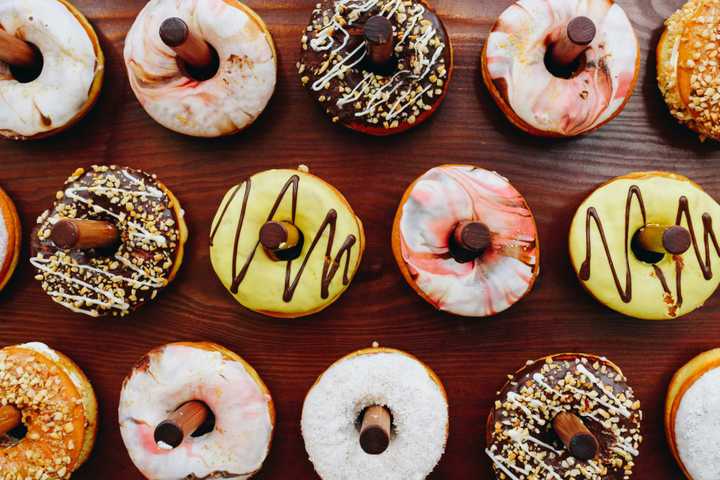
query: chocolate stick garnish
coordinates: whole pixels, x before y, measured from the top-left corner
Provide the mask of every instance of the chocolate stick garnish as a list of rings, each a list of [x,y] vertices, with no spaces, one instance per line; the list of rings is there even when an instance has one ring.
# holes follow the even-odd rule
[[[111,223],[106,221],[64,218],[56,222],[51,231],[50,238],[59,248],[68,249],[79,249],[102,248],[110,247],[117,244],[119,240],[119,233],[116,227]]]
[[[207,42],[190,32],[188,25],[182,19],[175,17],[167,18],[161,25],[160,30],[160,38],[168,47],[172,48],[179,57],[187,64],[197,69],[205,69],[210,67],[213,62],[213,54]]]
[[[596,33],[596,28],[594,22],[587,17],[579,16],[572,19],[567,25],[560,39],[551,46],[551,58],[553,63],[560,67],[566,67],[572,64],[587,48],[590,43],[594,40]]]
[[[368,19],[364,26],[363,32],[367,46],[369,59],[374,66],[381,69],[389,64],[393,55],[394,48],[392,23],[385,17],[381,15],[376,15]]]
[[[599,445],[597,439],[587,428],[581,419],[577,416],[569,412],[561,412],[553,419],[553,426],[554,430],[564,445],[574,457],[580,460],[588,460],[594,458],[597,454],[599,450]]]
[[[39,64],[38,52],[27,42],[11,34],[0,28],[0,60],[10,65],[25,68],[31,68]]]
[[[360,432],[360,445],[364,452],[371,455],[378,455],[383,453],[389,447],[391,428],[391,415],[388,409],[382,406],[371,406],[366,409],[363,416]]]
[[[262,226],[260,232],[260,243],[273,260],[289,260],[282,254],[291,252],[299,246],[302,237],[299,230],[294,224],[284,221],[269,221]]]
[[[8,405],[0,407],[0,437],[12,431],[20,425],[22,418],[22,414],[18,409],[11,405]]]
[[[160,444],[161,442],[173,448],[176,448],[181,445],[185,437],[192,434],[200,428],[208,419],[210,413],[208,408],[203,402],[197,401],[191,401],[186,403],[169,415],[167,419],[158,424],[154,432],[154,438],[156,443]]]
[[[462,263],[468,262],[477,258],[491,245],[491,233],[488,227],[483,223],[476,221],[462,221],[456,225],[450,240],[450,247],[451,253],[456,260]]]
[[[650,224],[640,229],[637,233],[637,240],[640,247],[647,251],[658,253],[668,253],[674,255],[678,255],[682,254],[688,250],[691,244],[691,237],[689,231],[683,227],[676,225],[668,226],[664,225]]]

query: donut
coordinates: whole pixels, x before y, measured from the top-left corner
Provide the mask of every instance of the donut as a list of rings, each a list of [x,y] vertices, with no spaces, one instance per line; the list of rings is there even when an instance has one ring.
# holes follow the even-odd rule
[[[275,411],[270,393],[255,370],[238,355],[217,344],[184,342],[166,345],[153,350],[143,357],[123,383],[119,406],[119,421],[123,441],[135,466],[147,479],[209,479],[213,478],[248,479],[259,471],[269,451],[275,420]],[[205,421],[201,421],[199,429],[186,427],[175,445],[168,445],[159,440],[161,428],[167,417],[193,403],[205,410]]]
[[[718,415],[718,393],[720,389],[720,349],[713,349],[697,356],[677,371],[673,377],[668,390],[664,416],[667,439],[674,456],[687,478],[691,480],[712,480],[720,477],[720,465],[717,460],[717,453],[720,442],[717,431],[717,426],[720,419]]]
[[[512,376],[500,391],[488,418],[486,455],[490,458],[495,476],[501,480],[516,480],[534,478],[562,480],[568,479],[625,480],[631,478],[642,437],[640,429],[643,415],[640,406],[619,367],[603,357],[576,353],[555,354],[535,361],[530,361]]]
[[[363,133],[380,136],[399,133],[421,124],[435,112],[445,98],[453,71],[453,50],[450,38],[441,20],[428,4],[422,0],[321,0],[316,6],[301,40],[301,56],[297,66],[301,81],[333,122]]]
[[[720,71],[714,54],[718,47],[716,38],[720,22],[720,2],[712,0],[690,0],[666,21],[664,30],[657,47],[657,63],[658,85],[672,115],[680,122],[699,134],[702,139],[711,138],[720,141]]]
[[[324,480],[345,480],[368,479],[401,480],[426,478],[433,470],[444,453],[449,428],[447,396],[440,380],[432,370],[412,355],[395,349],[374,347],[354,352],[337,361],[320,376],[306,396],[302,412],[301,427],[306,450],[317,473]],[[367,453],[361,445],[360,425],[370,409],[383,407],[391,421],[386,449],[380,453]]]
[[[569,236],[569,246],[571,261],[581,283],[596,299],[610,308],[626,315],[640,319],[659,320],[679,318],[702,306],[717,288],[720,280],[720,247],[716,241],[713,220],[720,218],[720,206],[699,186],[684,176],[665,172],[637,172],[613,179],[597,188],[579,207],[572,221]]]
[[[43,289],[54,301],[75,312],[95,317],[104,316],[126,316],[152,299],[174,279],[181,265],[188,233],[182,208],[174,194],[153,175],[126,167],[114,166],[93,166],[88,169],[78,168],[67,180],[62,190],[58,191],[52,208],[42,213],[32,234],[31,255],[30,261],[37,271],[36,279],[40,281]]]
[[[0,0],[0,109],[0,135],[9,139],[22,140],[43,138],[63,131],[84,117],[97,100],[103,81],[105,60],[97,35],[88,21],[72,4],[65,0]]]
[[[11,346],[0,349],[0,435],[0,477],[4,479],[50,479],[67,480],[89,457],[94,445],[97,428],[97,404],[93,388],[82,370],[66,356],[41,343],[35,342]]]
[[[210,256],[215,272],[223,284],[239,303],[250,310],[273,317],[295,318],[319,312],[334,302],[347,289],[359,266],[365,246],[365,236],[362,224],[343,195],[329,184],[308,172],[307,167],[301,165],[298,170],[282,169],[262,171],[230,189],[225,195],[213,220],[210,236]]]
[[[567,137],[580,135],[597,129],[617,116],[631,97],[638,78],[640,59],[639,43],[632,26],[623,9],[611,0],[564,0],[560,1],[538,0],[523,0],[512,5],[502,13],[492,28],[482,54],[482,73],[484,81],[494,100],[511,123],[529,134],[546,137]]]
[[[18,214],[14,204],[7,194],[0,187],[0,291],[6,286],[15,270],[20,256],[22,231]]]
[[[141,105],[154,120],[169,129],[182,134],[199,137],[216,137],[234,134],[250,126],[265,109],[274,91],[277,77],[277,55],[272,37],[263,20],[248,6],[237,0],[151,0],[144,7],[128,32],[125,43],[124,56],[131,87]],[[181,27],[182,36],[178,38],[178,30],[160,32],[169,19]]]
[[[438,309],[458,315],[474,317],[488,316],[504,311],[529,293],[539,273],[539,242],[535,220],[524,198],[505,178],[496,173],[469,165],[443,165],[431,169],[415,180],[405,192],[395,217],[392,233],[392,249],[401,272],[405,279],[420,296]]]

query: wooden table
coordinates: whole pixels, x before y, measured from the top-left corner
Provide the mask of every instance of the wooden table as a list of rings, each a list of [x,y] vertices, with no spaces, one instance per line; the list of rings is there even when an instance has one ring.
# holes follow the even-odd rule
[[[601,181],[630,171],[657,169],[687,174],[720,199],[716,144],[703,144],[670,117],[657,90],[654,53],[663,20],[681,4],[681,0],[620,0],[637,30],[643,57],[639,86],[622,115],[596,133],[579,139],[558,141],[529,138],[509,125],[491,100],[479,76],[479,55],[492,21],[510,2],[493,0],[434,0],[455,44],[457,67],[447,100],[429,123],[396,138],[371,139],[332,126],[301,87],[295,70],[301,34],[315,0],[248,0],[267,22],[280,50],[280,75],[277,90],[266,112],[249,131],[232,138],[213,140],[189,139],[166,130],[146,116],[129,89],[122,59],[123,37],[145,0],[75,0],[99,32],[108,61],[107,79],[97,108],[75,128],[58,137],[34,143],[0,143],[0,183],[16,201],[24,224],[25,249],[20,267],[8,288],[0,296],[0,341],[3,345],[29,341],[43,341],[73,357],[93,381],[101,407],[101,428],[93,456],[74,478],[111,480],[141,478],[127,456],[120,437],[116,413],[121,382],[136,360],[154,346],[178,340],[210,340],[229,346],[254,365],[271,389],[279,412],[273,448],[258,479],[315,479],[298,427],[304,395],[317,376],[336,358],[375,341],[412,352],[431,365],[446,384],[450,400],[451,426],[447,451],[431,479],[492,478],[484,451],[485,418],[504,377],[530,359],[557,352],[582,351],[606,355],[622,367],[644,405],[644,439],[634,479],[679,479],[680,474],[665,443],[662,420],[665,389],[674,371],[690,357],[720,343],[720,303],[717,298],[682,321],[648,322],[626,319],[595,302],[582,289],[569,265],[566,237],[571,216],[581,200]],[[127,320],[97,320],[71,313],[50,301],[35,280],[27,256],[28,235],[36,217],[49,206],[63,181],[75,168],[96,163],[126,165],[156,173],[181,198],[191,229],[188,255],[176,281],[160,297]],[[294,167],[302,162],[343,191],[366,226],[368,245],[361,272],[345,295],[333,306],[317,316],[299,320],[272,320],[243,310],[224,289],[211,269],[208,251],[209,226],[224,191],[254,172],[273,167]],[[542,276],[531,295],[507,312],[490,319],[464,319],[437,313],[407,287],[392,258],[389,240],[394,213],[404,189],[418,174],[441,162],[471,163],[503,173],[526,197],[538,219],[542,249]]]

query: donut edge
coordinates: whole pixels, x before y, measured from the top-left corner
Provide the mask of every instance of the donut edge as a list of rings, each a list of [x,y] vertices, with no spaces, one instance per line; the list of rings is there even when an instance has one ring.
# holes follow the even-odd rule
[[[8,234],[8,256],[3,265],[0,265],[0,292],[8,284],[19,262],[19,259],[22,248],[22,227],[17,210],[12,200],[2,188],[0,188],[0,213],[6,223]]]

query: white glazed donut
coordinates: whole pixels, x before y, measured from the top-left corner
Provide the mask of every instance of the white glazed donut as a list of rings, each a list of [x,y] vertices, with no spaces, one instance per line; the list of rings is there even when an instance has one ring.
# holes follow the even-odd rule
[[[265,108],[275,89],[277,72],[275,47],[271,35],[261,18],[247,6],[236,0],[151,0],[142,10],[128,33],[125,44],[124,55],[131,86],[140,103],[154,120],[166,127],[179,133],[201,137],[214,137],[233,134],[251,125]],[[210,44],[218,53],[220,64],[217,74],[208,80],[198,81],[186,75],[177,61],[175,52],[161,41],[159,30],[163,21],[172,17],[178,17],[185,21],[190,29]]]
[[[171,480],[183,478],[217,478],[246,479],[252,477],[261,467],[268,453],[274,426],[275,412],[270,394],[257,373],[237,355],[218,345],[209,343],[176,343],[157,348],[146,355],[138,364],[124,383],[120,397],[119,418],[122,437],[133,463],[150,480]],[[183,443],[175,449],[162,449],[154,440],[154,428],[180,406],[191,400],[203,401],[215,415],[215,428],[209,433],[196,437],[186,437]]]
[[[317,473],[325,480],[394,480],[423,479],[430,474],[444,453],[448,432],[448,405],[445,391],[438,377],[418,359],[398,350],[383,348],[372,348],[355,352],[339,360],[321,375],[308,393],[304,403],[301,424],[306,449]],[[393,428],[389,447],[381,455],[367,455],[360,446],[357,420],[365,409],[374,405],[384,406],[391,411]]]
[[[611,0],[520,0],[503,12],[493,27],[483,53],[483,77],[497,103],[512,122],[529,133],[542,136],[574,136],[596,129],[619,114],[632,94],[639,70],[639,45],[632,26],[623,9]],[[585,65],[574,77],[567,79],[555,76],[546,68],[545,60],[547,45],[555,41],[566,24],[572,19],[579,16],[589,17],[597,27],[597,34],[585,53]]]
[[[81,13],[64,0],[0,0],[0,28],[35,45],[43,56],[43,69],[35,80],[23,84],[15,79],[8,65],[0,61],[0,136],[16,139],[37,138],[59,132],[79,120],[95,102],[101,86],[104,70],[104,57],[95,32]]]

